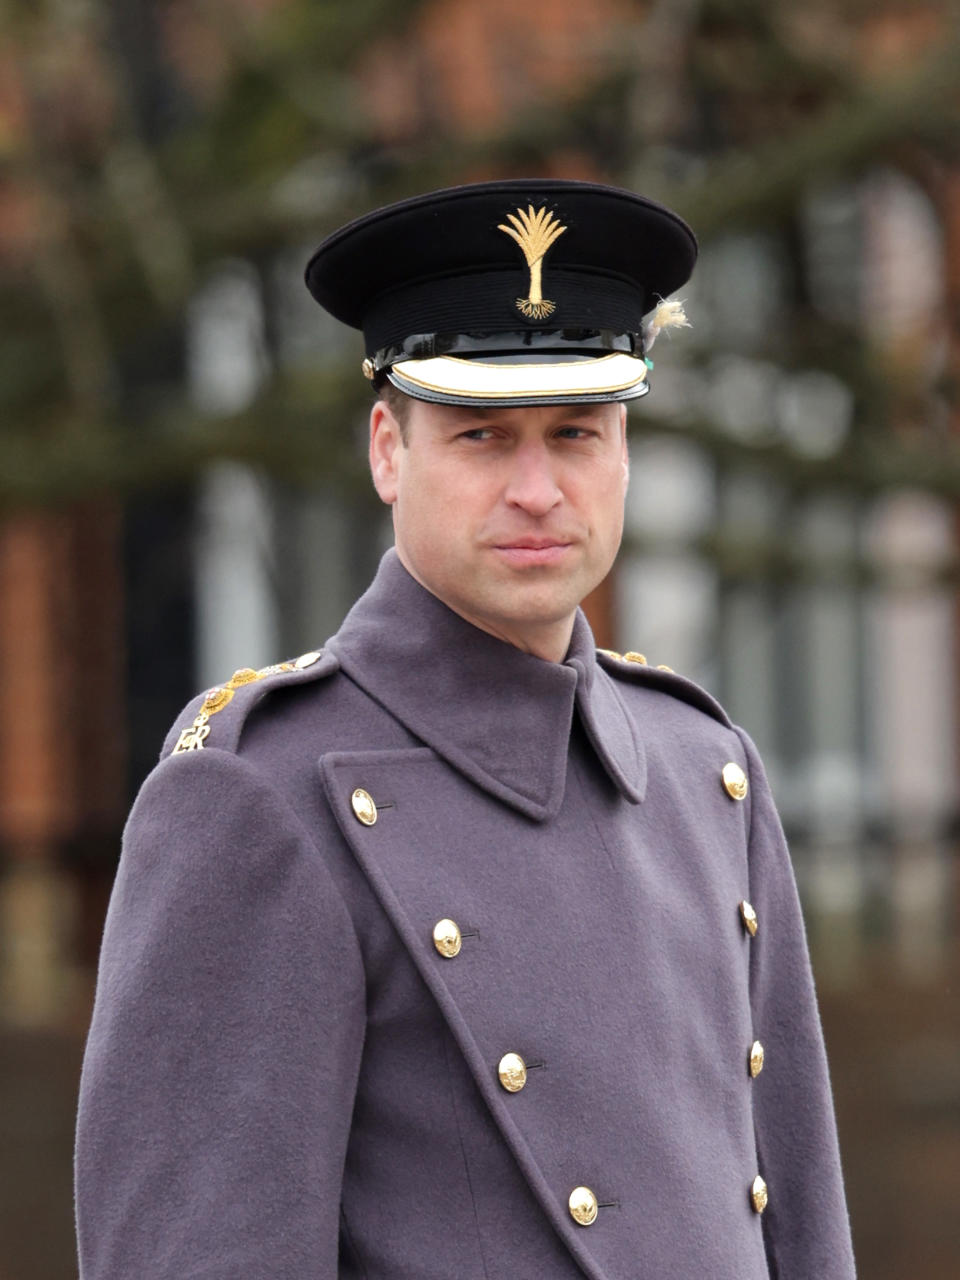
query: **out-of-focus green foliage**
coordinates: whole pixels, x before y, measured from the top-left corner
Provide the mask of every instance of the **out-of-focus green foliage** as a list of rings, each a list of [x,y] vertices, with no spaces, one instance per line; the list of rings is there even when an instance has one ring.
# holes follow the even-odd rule
[[[8,6],[0,15],[6,53],[0,78],[0,503],[49,502],[107,489],[125,492],[182,480],[213,457],[238,456],[291,476],[356,477],[353,443],[332,425],[354,420],[368,396],[353,359],[315,373],[278,369],[266,379],[259,400],[237,418],[204,416],[189,400],[183,369],[184,308],[212,265],[238,257],[265,271],[283,248],[302,250],[343,220],[382,201],[483,173],[551,172],[579,157],[588,171],[661,197],[685,214],[705,241],[721,232],[757,225],[790,226],[803,195],[817,184],[855,175],[882,158],[933,184],[956,160],[960,104],[954,79],[960,50],[953,4],[927,6],[942,34],[905,53],[890,74],[867,74],[852,43],[830,38],[830,30],[850,33],[867,10],[854,3],[798,14],[788,6],[741,2],[639,6],[621,27],[599,72],[559,99],[545,96],[501,125],[463,129],[436,103],[407,131],[386,141],[358,72],[371,46],[406,48],[434,4],[377,0],[282,0],[258,5],[196,0],[160,5],[89,0],[72,5]],[[855,442],[845,457],[814,464],[770,453],[775,464],[873,487],[906,480],[953,494],[960,492],[960,453],[947,436],[917,449],[878,434],[867,456]],[[853,334],[800,319],[789,339],[798,357],[810,340],[822,364],[839,363],[877,429],[912,413],[898,380],[873,365]],[[689,425],[712,449],[743,450],[752,446],[723,439],[708,421]],[[420,100],[425,85],[410,80],[408,91]]]

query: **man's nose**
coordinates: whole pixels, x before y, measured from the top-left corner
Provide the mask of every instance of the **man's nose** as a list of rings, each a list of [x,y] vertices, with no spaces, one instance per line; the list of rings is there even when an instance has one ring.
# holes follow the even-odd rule
[[[532,443],[519,446],[510,460],[511,466],[504,497],[509,505],[516,506],[536,517],[544,516],[563,499],[563,495],[556,478],[555,463],[545,445]]]

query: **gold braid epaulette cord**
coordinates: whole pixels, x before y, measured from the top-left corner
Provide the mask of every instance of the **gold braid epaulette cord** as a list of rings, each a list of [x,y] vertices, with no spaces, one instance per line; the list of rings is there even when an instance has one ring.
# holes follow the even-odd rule
[[[632,651],[621,654],[619,652],[603,648],[601,648],[597,651],[615,660],[640,665],[648,665],[646,657],[641,653]],[[674,674],[673,668],[663,664],[657,664],[656,669],[662,671],[669,673]]]
[[[236,671],[228,682],[212,689],[207,693],[197,716],[191,725],[183,729],[171,754],[177,754],[203,749],[205,741],[210,733],[209,718],[224,709],[232,699],[236,689],[275,674],[300,669],[295,662],[283,662],[258,670],[243,668]]]

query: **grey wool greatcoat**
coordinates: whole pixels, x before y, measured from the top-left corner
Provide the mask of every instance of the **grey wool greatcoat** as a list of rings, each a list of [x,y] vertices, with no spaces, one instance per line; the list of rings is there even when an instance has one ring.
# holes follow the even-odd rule
[[[854,1271],[822,1040],[795,886],[778,820],[754,749],[709,695],[679,676],[598,652],[581,614],[564,663],[540,661],[474,628],[418,585],[390,551],[373,584],[323,651],[260,673],[239,673],[196,726],[200,701],[188,706],[132,810],[109,914],[81,1089],[77,1154],[77,1206],[82,1280],[500,1280],[661,1280],[849,1280]],[[729,793],[721,773],[732,762],[750,783],[743,799]],[[750,1075],[754,1041],[766,1050],[762,1072]],[[584,1219],[581,1226],[567,1205],[577,1187]],[[757,933],[747,929],[740,903],[753,905]]]

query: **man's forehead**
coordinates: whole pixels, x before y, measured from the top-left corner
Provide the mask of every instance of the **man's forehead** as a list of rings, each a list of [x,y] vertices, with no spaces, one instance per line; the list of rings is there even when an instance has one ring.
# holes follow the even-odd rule
[[[572,422],[594,420],[619,419],[621,411],[619,404],[612,402],[601,402],[590,404],[578,403],[566,405],[544,405],[521,407],[462,406],[411,401],[415,414],[419,414],[439,424],[453,422],[460,423],[466,421],[489,424],[494,422],[515,423],[539,423],[558,421]]]

